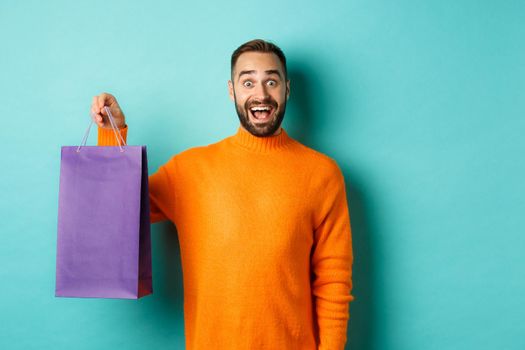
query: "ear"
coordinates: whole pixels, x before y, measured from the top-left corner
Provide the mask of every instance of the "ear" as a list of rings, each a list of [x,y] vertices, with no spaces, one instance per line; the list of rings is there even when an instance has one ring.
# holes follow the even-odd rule
[[[290,80],[287,80],[286,85],[286,100],[290,99],[289,98],[290,92]]]
[[[231,80],[228,80],[228,87],[230,99],[233,101],[235,101],[233,87],[233,82],[232,84]]]

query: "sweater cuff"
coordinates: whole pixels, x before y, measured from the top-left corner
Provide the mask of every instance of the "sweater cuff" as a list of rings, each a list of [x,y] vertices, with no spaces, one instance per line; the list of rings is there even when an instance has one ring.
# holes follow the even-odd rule
[[[100,146],[118,146],[119,144],[116,138],[116,136],[113,130],[114,129],[110,129],[98,127],[98,141],[97,145]],[[128,126],[126,125],[123,127],[118,129],[122,137],[127,144],[127,136]]]

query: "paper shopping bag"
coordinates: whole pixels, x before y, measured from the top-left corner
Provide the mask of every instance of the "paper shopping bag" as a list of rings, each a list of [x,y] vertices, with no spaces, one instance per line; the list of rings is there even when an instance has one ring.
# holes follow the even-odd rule
[[[152,281],[150,219],[148,191],[147,153],[145,146],[122,146],[83,146],[64,146],[61,150],[56,267],[56,284],[55,297],[80,297],[136,299],[152,293]]]

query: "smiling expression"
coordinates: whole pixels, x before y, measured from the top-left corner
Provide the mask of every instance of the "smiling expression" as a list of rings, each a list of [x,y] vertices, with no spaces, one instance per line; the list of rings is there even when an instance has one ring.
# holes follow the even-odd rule
[[[228,80],[229,93],[230,97],[235,103],[236,110],[242,127],[254,135],[262,137],[279,134],[286,107],[286,102],[289,96],[289,81],[284,75],[284,70],[278,56],[272,53],[246,52],[239,56],[232,73],[232,80]]]

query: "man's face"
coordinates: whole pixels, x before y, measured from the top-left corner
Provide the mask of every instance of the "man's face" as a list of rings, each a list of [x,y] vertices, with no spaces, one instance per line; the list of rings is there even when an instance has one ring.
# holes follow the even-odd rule
[[[235,102],[236,110],[242,126],[254,136],[268,136],[278,134],[280,130],[280,126],[284,117],[286,106],[286,102],[289,96],[289,80],[285,80],[284,70],[278,57],[272,53],[246,52],[239,56],[232,73],[232,80],[228,81],[230,98]]]

